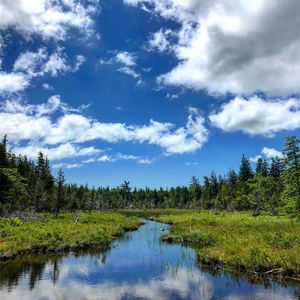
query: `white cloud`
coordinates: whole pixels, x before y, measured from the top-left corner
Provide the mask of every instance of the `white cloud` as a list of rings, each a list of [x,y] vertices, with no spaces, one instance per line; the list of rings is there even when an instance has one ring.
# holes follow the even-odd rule
[[[118,159],[123,160],[135,160],[139,159],[139,156],[131,155],[120,153],[119,152],[116,156]]]
[[[28,51],[21,53],[15,62],[11,73],[4,72],[0,70],[0,95],[3,96],[24,91],[29,85],[31,81],[34,77],[41,76],[48,74],[55,77],[62,73],[78,71],[80,66],[84,63],[85,59],[83,55],[77,55],[75,62],[71,63],[68,62],[68,57],[63,52],[61,48],[57,48],[49,57],[45,48],[39,48],[36,52]],[[50,85],[44,84],[43,87],[49,89]]]
[[[100,156],[97,160],[96,158],[92,158],[85,160],[84,160],[81,162],[86,164],[89,163],[93,163],[97,161],[100,162],[115,162],[124,160],[127,161],[135,161],[139,163],[140,164],[150,164],[154,162],[156,160],[154,159],[150,159],[146,157],[144,157],[128,154],[118,153],[114,155],[107,155],[107,154]]]
[[[22,91],[29,85],[29,78],[25,75],[21,73],[11,73],[1,72],[0,70],[0,95],[3,95],[15,93]]]
[[[73,70],[74,72],[79,70],[80,66],[86,61],[86,58],[82,55],[77,55],[76,58],[76,62]]]
[[[217,127],[227,132],[241,131],[251,135],[255,135],[274,136],[274,134],[282,130],[293,130],[300,127],[300,100],[298,99],[291,98],[285,101],[283,100],[273,100],[268,101],[256,96],[255,96],[248,99],[236,97],[228,103],[222,106],[221,110],[215,113],[210,114],[209,118],[213,126]]]
[[[89,156],[97,154],[102,151],[93,147],[81,147],[74,145],[70,143],[65,143],[67,144],[62,144],[56,147],[48,147],[41,145],[32,145],[28,144],[27,146],[19,147],[13,147],[12,149],[13,153],[25,155],[30,158],[35,159],[40,151],[51,160],[59,160],[67,158],[72,158],[76,157]]]
[[[36,52],[27,51],[21,54],[15,62],[14,65],[13,70],[16,72],[22,72],[27,73],[29,77],[30,76],[32,77],[38,75],[39,72],[41,72],[40,69],[41,65],[44,63],[48,56],[46,51],[45,48],[41,48]]]
[[[166,97],[169,99],[178,99],[180,95],[178,94],[173,94],[167,93]]]
[[[55,90],[54,89],[51,85],[47,83],[43,83],[42,86],[44,89],[51,91]]]
[[[50,56],[48,60],[43,67],[44,72],[49,74],[55,77],[60,73],[62,73],[70,71],[71,69],[67,62],[66,57],[59,52],[55,52]]]
[[[74,0],[21,0],[16,0],[12,1],[0,1],[0,29],[13,28],[25,35],[38,34],[45,38],[64,39],[69,28],[76,28],[87,34],[91,34],[93,25],[92,16],[97,10],[98,1],[94,1],[87,5],[83,5],[82,1]]]
[[[258,156],[252,157],[249,158],[250,162],[255,163],[257,162],[259,158],[263,158],[262,157],[261,155],[256,155]]]
[[[90,159],[83,160],[82,163],[87,164],[96,162],[96,158],[88,158]]]
[[[113,157],[106,155],[104,155],[98,158],[99,163],[100,162],[114,162],[115,160],[115,158],[111,158]]]
[[[197,162],[185,162],[185,166],[196,166],[200,164]]]
[[[264,158],[269,160],[269,159],[277,157],[279,158],[283,158],[283,154],[282,152],[272,148],[264,147],[261,152],[261,155],[258,155],[254,157],[250,157],[249,160],[254,163],[256,163],[259,158]]]
[[[60,95],[54,95],[48,98],[48,102],[36,105],[27,104],[17,100],[6,100],[0,104],[0,111],[8,113],[24,113],[27,115],[34,115],[37,117],[44,115],[51,114],[58,110],[60,110],[65,113],[75,113],[73,112],[79,113],[81,112],[90,105],[83,105],[77,108],[70,107],[70,106],[62,101]]]
[[[300,37],[299,33],[300,19],[299,3],[297,0],[279,1],[260,0],[250,1],[206,0],[202,1],[188,0],[123,0],[127,4],[137,6],[169,19],[175,20],[183,27],[176,33],[178,38],[170,46],[178,60],[177,66],[159,78],[160,83],[189,87],[196,90],[206,90],[212,94],[219,94],[232,93],[240,95],[249,95],[260,91],[273,96],[285,96],[300,93],[300,54],[298,50],[300,46]]]
[[[276,157],[281,158],[283,158],[283,153],[280,151],[276,150],[272,148],[264,147],[261,152],[265,157],[269,159],[272,158]]]
[[[61,163],[57,164],[54,164],[51,166],[55,169],[65,168],[68,169],[79,168],[83,166],[82,164],[74,163]]]
[[[144,158],[145,159],[140,159],[139,158],[138,163],[143,164],[152,164],[155,160],[154,159],[150,159]]]
[[[71,108],[61,101],[60,96],[52,96],[47,103],[36,105],[29,105],[23,104],[17,101],[8,101],[0,107],[0,123],[4,125],[0,129],[0,135],[8,134],[10,140],[15,143],[22,141],[29,141],[28,147],[33,143],[43,145],[43,147],[50,145],[81,144],[90,141],[97,140],[101,140],[112,143],[123,142],[121,141],[130,142],[145,143],[155,145],[161,148],[166,155],[194,152],[200,149],[208,138],[208,131],[204,125],[204,118],[200,116],[197,110],[193,108],[189,109],[188,121],[185,126],[176,128],[175,124],[167,123],[163,123],[151,120],[148,125],[128,125],[120,123],[105,123],[86,117],[80,113],[81,109],[75,109]],[[62,115],[58,116],[52,114],[57,111],[60,111]],[[57,156],[49,152],[52,158]],[[82,153],[77,149],[73,149],[78,153]],[[133,158],[131,155],[126,158]]]
[[[143,83],[143,80],[141,78],[141,74],[133,68],[136,67],[136,57],[131,53],[126,51],[122,51],[116,52],[114,50],[115,55],[112,57],[108,59],[100,59],[99,61],[99,65],[110,65],[117,64],[118,66],[117,71],[123,73],[132,77],[136,79],[137,80],[137,84],[139,85]]]
[[[140,76],[141,75],[132,69],[128,67],[121,67],[123,68],[119,68],[118,71],[122,73],[126,74],[135,78],[139,78]]]
[[[159,52],[163,52],[168,50],[170,45],[170,43],[168,39],[170,34],[171,35],[172,35],[172,31],[170,30],[166,30],[160,29],[160,30],[152,34],[148,42],[148,49],[153,50],[158,50]]]
[[[125,52],[121,52],[117,53],[116,57],[116,61],[125,65],[129,67],[137,65],[136,64],[136,63],[134,55],[128,52],[124,51]]]

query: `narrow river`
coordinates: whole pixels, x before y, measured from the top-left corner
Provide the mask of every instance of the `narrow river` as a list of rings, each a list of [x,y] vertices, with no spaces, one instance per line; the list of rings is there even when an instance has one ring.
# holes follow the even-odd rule
[[[300,299],[300,288],[288,285],[284,286],[270,281],[258,284],[251,283],[247,280],[234,278],[229,275],[203,271],[196,266],[196,257],[194,251],[190,248],[163,243],[160,239],[161,235],[168,231],[168,226],[157,222],[148,221],[136,231],[126,233],[122,238],[114,242],[111,248],[104,252],[94,251],[64,254],[38,255],[25,256],[16,260],[0,265],[0,300],[12,299],[21,300],[34,299],[67,299],[74,300],[79,299],[100,300],[131,299],[169,299],[173,300],[182,299],[279,299]],[[164,227],[164,232],[160,231],[160,227]]]

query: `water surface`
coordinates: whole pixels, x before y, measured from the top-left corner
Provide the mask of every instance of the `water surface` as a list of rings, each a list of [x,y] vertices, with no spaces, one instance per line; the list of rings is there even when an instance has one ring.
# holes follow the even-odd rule
[[[291,286],[284,286],[270,281],[258,284],[253,284],[246,280],[240,279],[224,274],[217,274],[213,272],[203,271],[197,266],[195,253],[191,248],[163,243],[160,239],[161,235],[168,231],[168,226],[157,222],[148,221],[136,231],[126,233],[122,238],[114,242],[111,248],[106,251],[94,250],[76,253],[44,255],[31,255],[0,265],[0,299],[20,299],[24,300],[31,299],[72,299],[114,300],[119,299],[173,299],[226,299],[230,300],[239,299],[300,299],[299,287]],[[165,231],[160,231],[161,226]]]

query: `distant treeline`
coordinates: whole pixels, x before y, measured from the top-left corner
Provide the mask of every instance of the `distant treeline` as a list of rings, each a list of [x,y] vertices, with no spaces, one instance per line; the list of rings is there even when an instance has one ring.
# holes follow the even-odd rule
[[[141,189],[131,188],[130,183],[126,181],[118,187],[114,188],[107,187],[91,188],[86,185],[66,184],[63,172],[59,169],[57,179],[52,174],[48,159],[40,152],[35,162],[22,155],[17,156],[7,150],[7,140],[6,135],[0,144],[0,215],[8,215],[15,212],[53,212],[81,210],[90,211],[94,210],[128,208],[192,208],[196,209],[253,210],[254,214],[259,214],[262,210],[277,214],[283,212],[293,213],[300,212],[300,159],[299,140],[294,136],[287,137],[285,147],[283,151],[283,158],[276,157],[272,159],[270,163],[261,157],[257,161],[255,170],[252,169],[249,160],[243,155],[238,173],[231,169],[223,176],[217,176],[213,171],[210,176],[205,176],[202,185],[194,175],[189,186],[179,186],[166,189],[151,189],[147,188]]]

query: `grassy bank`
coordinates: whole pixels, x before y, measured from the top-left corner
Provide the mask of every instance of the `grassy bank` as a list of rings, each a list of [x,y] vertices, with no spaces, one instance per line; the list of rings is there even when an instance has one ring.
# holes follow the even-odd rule
[[[180,211],[176,210],[162,211],[138,212],[145,217],[151,217],[162,222],[173,224],[170,233],[162,238],[167,241],[188,244],[194,248],[199,256],[201,262],[218,265],[224,267],[231,267],[244,271],[255,272],[269,274],[281,274],[289,276],[295,276],[300,278],[300,220],[286,216],[263,216],[253,217],[250,212],[240,212],[236,213],[224,212],[217,214],[211,211],[198,212],[194,211]]]
[[[11,258],[18,254],[34,252],[42,252],[81,248],[90,245],[106,246],[124,231],[135,228],[141,223],[138,217],[129,217],[117,212],[96,212],[91,214],[85,213],[80,213],[74,214],[68,213],[60,214],[57,218],[52,214],[39,214],[30,219],[24,220],[17,218],[0,219],[0,260]]]

